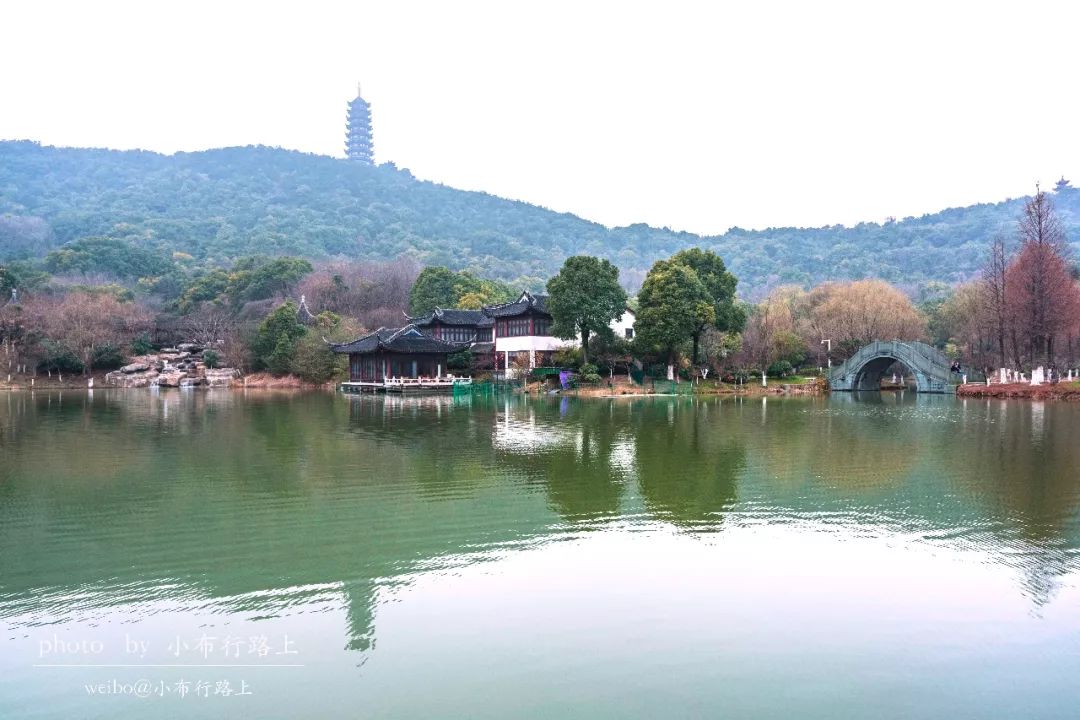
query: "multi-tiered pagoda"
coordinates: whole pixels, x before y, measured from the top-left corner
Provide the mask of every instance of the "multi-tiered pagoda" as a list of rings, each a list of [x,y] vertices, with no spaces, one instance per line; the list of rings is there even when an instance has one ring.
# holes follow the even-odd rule
[[[346,154],[348,159],[362,162],[369,165],[373,164],[373,148],[370,104],[360,96],[360,90],[359,85],[357,97],[348,104],[346,144]]]

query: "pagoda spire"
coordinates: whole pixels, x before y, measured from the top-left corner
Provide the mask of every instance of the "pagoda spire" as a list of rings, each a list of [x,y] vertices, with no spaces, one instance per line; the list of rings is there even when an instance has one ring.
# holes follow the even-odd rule
[[[359,81],[357,87],[357,97],[348,104],[345,151],[348,159],[358,161],[368,165],[373,165],[373,147],[371,113],[370,105],[361,95],[361,89]]]

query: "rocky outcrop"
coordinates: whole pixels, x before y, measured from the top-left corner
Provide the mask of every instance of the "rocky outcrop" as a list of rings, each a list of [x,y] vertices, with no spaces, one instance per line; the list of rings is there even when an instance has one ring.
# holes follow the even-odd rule
[[[233,368],[216,368],[214,369],[206,369],[204,378],[208,387],[227,387],[240,376],[239,371]]]
[[[181,387],[181,381],[187,377],[184,372],[178,370],[176,371],[166,371],[159,374],[152,384],[162,387]]]
[[[235,368],[207,368],[204,359],[204,349],[193,343],[182,343],[174,348],[165,348],[156,353],[131,358],[128,364],[116,371],[108,373],[105,378],[107,384],[114,387],[131,388],[156,387],[227,387],[241,374]]]

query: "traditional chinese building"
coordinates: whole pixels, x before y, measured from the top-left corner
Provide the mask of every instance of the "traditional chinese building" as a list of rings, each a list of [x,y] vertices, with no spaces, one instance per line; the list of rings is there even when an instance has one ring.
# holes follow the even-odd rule
[[[551,332],[553,318],[547,311],[547,295],[534,295],[525,291],[516,302],[486,307],[482,311],[494,319],[494,346],[496,366],[506,371],[516,368],[529,369],[553,366],[553,354],[560,349],[580,345],[580,338],[564,339],[553,336]],[[633,339],[634,334],[635,313],[627,307],[623,314],[611,323],[610,328],[617,338]]]
[[[439,309],[422,316],[407,316],[408,320],[424,334],[432,338],[448,342],[469,343],[474,357],[493,364],[494,368],[506,371],[553,366],[553,353],[560,349],[579,345],[580,339],[565,340],[551,335],[553,320],[547,309],[547,295],[525,292],[514,302],[488,306],[479,310]],[[609,326],[618,338],[633,339],[635,317],[632,310],[627,309],[622,316]],[[474,368],[482,363],[474,362]]]
[[[368,165],[373,165],[373,147],[371,113],[369,103],[361,97],[359,85],[357,91],[357,97],[348,104],[347,117],[346,148],[346,155],[348,159],[358,161]]]
[[[431,313],[418,317],[407,316],[408,320],[430,336],[452,342],[466,342],[489,343],[493,340],[494,319],[481,310],[444,309],[438,307]]]
[[[448,342],[425,334],[415,325],[411,324],[401,328],[381,328],[352,342],[330,345],[334,352],[348,355],[350,380],[342,385],[343,390],[370,390],[395,391],[422,390],[450,390],[455,383],[470,382],[470,378],[459,378],[447,372],[447,355],[470,347],[468,342]]]
[[[562,340],[551,335],[552,317],[546,310],[547,295],[533,295],[525,290],[516,302],[484,307],[483,312],[494,320],[494,348],[497,366],[504,370],[552,366],[552,353],[561,348],[574,345],[575,341]]]

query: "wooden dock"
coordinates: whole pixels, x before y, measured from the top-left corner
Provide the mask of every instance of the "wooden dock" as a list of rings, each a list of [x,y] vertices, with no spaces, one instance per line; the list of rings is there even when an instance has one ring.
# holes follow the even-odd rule
[[[409,394],[434,393],[447,393],[452,392],[455,386],[472,385],[472,377],[460,377],[447,375],[439,377],[401,378],[387,378],[382,381],[350,381],[341,383],[341,392],[350,393],[379,392]]]

